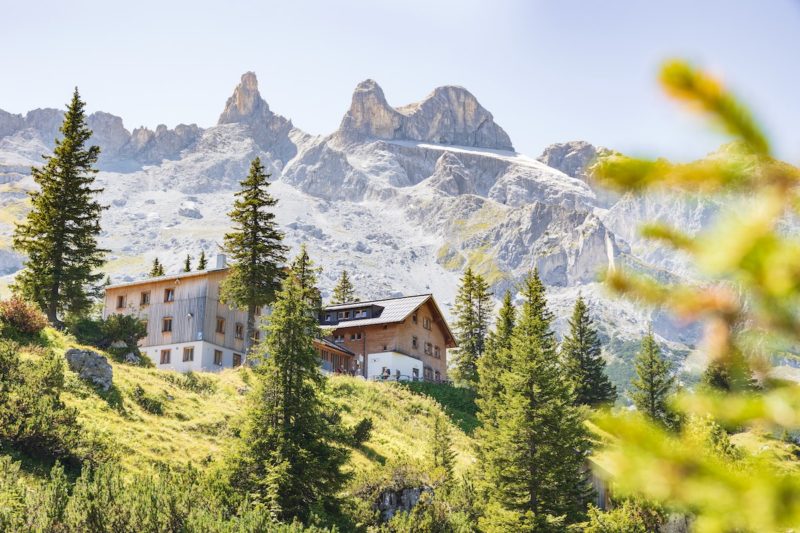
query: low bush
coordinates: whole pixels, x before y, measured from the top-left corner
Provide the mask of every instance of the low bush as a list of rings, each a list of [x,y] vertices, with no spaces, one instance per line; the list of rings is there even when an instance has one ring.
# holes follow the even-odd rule
[[[0,302],[0,322],[5,330],[7,328],[12,329],[11,334],[15,333],[30,336],[39,334],[48,324],[47,318],[35,304],[26,301],[20,297],[15,295],[11,298]]]
[[[113,356],[115,360],[125,363],[124,356],[131,353],[137,356],[142,366],[148,366],[149,359],[142,356],[138,348],[139,341],[147,335],[146,322],[132,315],[112,314],[105,319],[86,316],[68,318],[66,323],[68,331],[73,334],[78,342],[94,346],[107,352]]]
[[[23,363],[20,358],[19,345],[6,341],[0,341],[0,442],[8,443],[29,456],[49,459],[56,458],[70,460],[75,459],[80,443],[81,429],[77,421],[77,411],[65,405],[60,396],[64,388],[63,359],[47,349],[42,356]]]
[[[213,394],[216,390],[216,383],[211,377],[202,375],[191,371],[184,373],[178,373],[166,372],[159,374],[164,380],[182,389],[199,394]]]

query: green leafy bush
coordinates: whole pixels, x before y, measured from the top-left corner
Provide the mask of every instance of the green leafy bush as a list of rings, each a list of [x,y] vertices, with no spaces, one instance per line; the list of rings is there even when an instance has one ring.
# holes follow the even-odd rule
[[[19,354],[19,345],[6,341],[0,341],[0,442],[8,442],[28,455],[49,458],[73,458],[80,443],[80,427],[78,423],[76,410],[65,405],[60,397],[64,387],[63,360],[51,351],[45,351],[43,356],[23,363]]]
[[[213,394],[216,390],[216,384],[214,380],[207,376],[190,371],[185,373],[176,373],[166,372],[159,374],[164,380],[182,389],[199,394]]]
[[[104,319],[88,316],[68,317],[67,322],[67,328],[75,337],[78,342],[91,345],[108,352],[118,361],[125,362],[122,358],[130,352],[139,357],[140,364],[147,366],[149,362],[148,358],[141,356],[138,347],[139,341],[147,335],[146,323],[137,317],[131,315],[113,314]]]
[[[11,334],[15,333],[30,336],[39,334],[48,324],[47,318],[35,304],[26,301],[20,297],[15,295],[8,300],[0,301],[0,322],[4,328],[12,329]]]

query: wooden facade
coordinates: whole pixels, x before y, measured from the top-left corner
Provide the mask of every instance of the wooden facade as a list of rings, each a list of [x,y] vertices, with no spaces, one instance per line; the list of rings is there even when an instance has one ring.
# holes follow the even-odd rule
[[[139,344],[157,365],[182,370],[214,370],[213,366],[223,367],[240,365],[244,360],[247,312],[227,306],[219,301],[219,285],[227,274],[227,267],[221,269],[164,276],[138,282],[118,284],[106,288],[104,302],[104,317],[114,314],[134,315],[147,322],[147,335]],[[180,361],[185,343],[193,343],[203,354],[197,353],[199,365],[178,365],[195,361]],[[171,355],[169,363],[162,363],[159,347],[177,351]],[[201,360],[201,355],[210,361]]]
[[[366,361],[369,354],[393,352],[421,360],[423,368],[422,379],[430,381],[443,381],[447,379],[447,349],[456,346],[448,325],[431,295],[405,316],[395,321],[381,323],[371,302],[365,302],[363,306],[350,308],[348,318],[339,318],[339,306],[330,306],[323,311],[322,325],[331,323],[326,314],[336,313],[333,334],[335,342],[359,356],[359,360]],[[369,375],[366,369],[361,369],[363,375]],[[347,324],[352,318],[353,326]],[[362,323],[372,321],[377,322],[370,324]]]

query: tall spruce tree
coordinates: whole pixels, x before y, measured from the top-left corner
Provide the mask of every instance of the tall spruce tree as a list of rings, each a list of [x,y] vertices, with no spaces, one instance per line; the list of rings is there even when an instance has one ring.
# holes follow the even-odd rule
[[[572,316],[569,322],[570,329],[561,346],[561,355],[565,373],[572,382],[576,405],[587,405],[591,407],[595,407],[606,404],[612,404],[616,399],[616,388],[612,385],[605,372],[606,363],[601,355],[601,346],[587,306],[583,298],[579,296],[575,304]]]
[[[355,288],[351,281],[347,271],[343,270],[337,283],[333,290],[331,298],[331,304],[339,304],[359,301],[355,291]]]
[[[278,201],[268,192],[269,181],[259,158],[255,158],[251,164],[248,176],[241,183],[241,189],[236,194],[233,210],[228,214],[233,226],[232,231],[225,234],[223,249],[234,261],[221,286],[221,299],[225,304],[247,309],[247,322],[246,351],[250,349],[255,333],[256,308],[271,304],[281,284],[287,248],[283,243],[283,234],[279,231],[273,210]]]
[[[184,263],[183,268],[183,272],[191,272],[191,259],[192,259],[191,255],[187,254]]]
[[[156,256],[153,262],[149,273],[149,277],[157,277],[164,276],[165,272],[162,264]]]
[[[442,480],[442,485],[445,492],[448,492],[454,481],[454,473],[456,453],[453,449],[452,434],[449,424],[444,415],[438,413],[434,415],[433,439],[432,446],[432,461],[435,469],[440,469]]]
[[[204,250],[201,250],[198,261],[198,271],[202,271],[206,270],[207,266],[207,261],[206,257],[205,252]]]
[[[99,146],[86,146],[92,134],[86,123],[85,106],[76,87],[59,130],[64,137],[57,139],[52,156],[44,156],[45,166],[31,168],[33,180],[40,188],[29,193],[32,208],[24,221],[15,226],[13,241],[14,249],[27,256],[24,268],[16,277],[13,289],[42,308],[51,324],[60,326],[59,316],[65,314],[79,314],[88,310],[99,290],[98,286],[104,275],[97,270],[103,265],[107,251],[99,247],[97,240],[100,230],[100,217],[104,207],[95,199],[102,189],[94,187],[97,160],[100,152]]]
[[[524,282],[522,288],[523,304],[513,330],[510,352],[511,368],[503,373],[502,410],[497,411],[498,425],[495,444],[485,450],[483,459],[491,467],[485,469],[490,507],[482,523],[483,529],[497,531],[512,527],[525,531],[542,531],[554,528],[559,524],[574,522],[582,518],[591,491],[585,472],[585,462],[589,452],[589,443],[580,410],[574,405],[570,385],[562,375],[556,356],[556,343],[550,327],[553,317],[547,308],[544,285],[534,271]]]
[[[484,470],[492,469],[495,473],[485,476],[490,479],[497,479],[500,474],[496,471],[503,468],[502,464],[489,463],[490,459],[495,457],[489,449],[499,442],[498,433],[498,413],[502,412],[503,381],[502,376],[511,369],[511,362],[510,351],[516,313],[510,291],[506,291],[503,300],[494,329],[487,338],[485,354],[477,361],[479,378],[476,403],[479,409],[478,416],[481,423],[476,430],[479,457],[488,457],[482,461]]]
[[[330,420],[335,417],[325,416],[319,394],[325,382],[312,341],[318,333],[318,321],[308,300],[313,288],[313,274],[308,269],[303,273],[290,270],[275,301],[264,341],[256,348],[254,356],[260,364],[255,367],[256,383],[241,435],[239,448],[232,457],[231,482],[233,486],[270,509],[277,518],[284,520],[307,519],[312,505],[332,501],[345,478],[341,470],[348,453],[332,443],[336,430]],[[293,265],[306,262],[298,258]]]
[[[322,269],[316,266],[309,256],[305,244],[301,244],[299,252],[291,264],[291,270],[297,278],[301,288],[305,295],[306,301],[315,314],[315,316],[320,316],[322,305],[321,294],[316,285],[318,277]]]
[[[489,323],[493,307],[488,285],[482,276],[473,272],[471,268],[467,268],[463,275],[455,302],[454,311],[455,316],[454,331],[458,346],[455,355],[453,375],[455,380],[469,387],[476,388],[478,381],[478,361],[484,352]]]
[[[668,399],[672,392],[674,381],[668,361],[663,357],[651,330],[643,339],[641,348],[635,359],[636,378],[632,382],[633,388],[631,395],[632,400],[637,409],[650,419],[670,428],[674,423],[674,418],[668,407]]]

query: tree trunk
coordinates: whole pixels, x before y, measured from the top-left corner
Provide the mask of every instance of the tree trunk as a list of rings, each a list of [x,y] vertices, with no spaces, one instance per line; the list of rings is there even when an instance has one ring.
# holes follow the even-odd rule
[[[248,306],[247,322],[245,344],[245,353],[246,357],[249,357],[251,347],[252,347],[254,335],[255,335],[255,310],[256,308],[255,304],[251,303]]]

